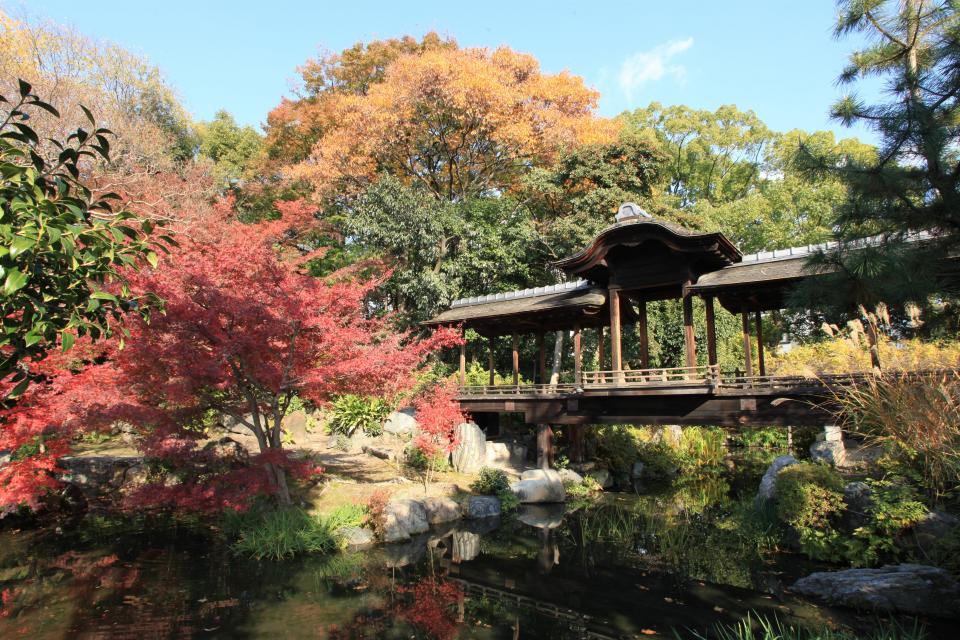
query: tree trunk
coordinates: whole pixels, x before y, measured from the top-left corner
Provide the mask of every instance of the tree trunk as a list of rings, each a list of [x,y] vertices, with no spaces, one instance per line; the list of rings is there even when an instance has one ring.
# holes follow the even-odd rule
[[[558,384],[562,365],[562,361],[564,340],[564,331],[561,330],[556,332],[556,336],[554,349],[552,369],[551,368],[550,384],[554,385]]]

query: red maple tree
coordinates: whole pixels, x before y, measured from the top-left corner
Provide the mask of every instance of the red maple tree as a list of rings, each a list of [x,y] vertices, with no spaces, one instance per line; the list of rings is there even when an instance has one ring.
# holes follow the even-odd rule
[[[277,203],[281,218],[251,225],[236,222],[230,199],[179,222],[176,235],[179,248],[153,268],[131,275],[131,289],[155,293],[164,301],[162,313],[154,314],[149,323],[132,320],[125,346],[91,359],[79,373],[71,373],[60,363],[52,363],[50,381],[8,413],[0,447],[19,452],[39,438],[43,446],[1,469],[0,505],[36,505],[40,495],[55,485],[56,458],[63,454],[76,428],[104,428],[121,420],[136,427],[144,454],[181,469],[198,468],[203,472],[179,483],[149,485],[129,497],[133,505],[162,504],[183,509],[211,511],[229,507],[243,510],[257,493],[274,493],[283,505],[291,502],[286,474],[308,475],[317,471],[309,462],[292,460],[282,443],[282,420],[295,396],[320,406],[338,393],[393,394],[412,388],[418,371],[432,351],[458,343],[459,335],[444,329],[424,338],[393,330],[390,318],[370,314],[366,296],[378,282],[357,280],[352,273],[339,273],[322,280],[299,272],[304,256],[290,247],[312,223],[314,208],[305,202]],[[256,436],[260,453],[252,459],[253,467],[239,469],[217,466],[216,455],[199,447],[204,432],[197,425],[211,411],[230,416]]]

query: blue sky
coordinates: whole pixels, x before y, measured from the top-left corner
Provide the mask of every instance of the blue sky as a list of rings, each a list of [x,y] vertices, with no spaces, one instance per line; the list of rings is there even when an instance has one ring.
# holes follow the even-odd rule
[[[834,80],[855,42],[832,38],[835,10],[833,0],[623,1],[578,1],[371,2],[360,0],[296,2],[286,0],[221,2],[208,0],[149,2],[101,0],[32,0],[28,3],[1,2],[5,8],[66,23],[93,37],[110,40],[147,57],[162,68],[196,119],[209,119],[219,108],[228,108],[241,122],[258,126],[296,79],[296,67],[322,50],[338,51],[359,41],[435,31],[456,38],[461,45],[495,47],[502,44],[535,55],[548,73],[567,69],[601,92],[601,112],[609,116],[656,101],[710,109],[729,103],[755,111],[772,129],[831,129],[843,136],[855,135],[871,140],[869,133],[844,129],[828,119],[828,107],[841,93]]]

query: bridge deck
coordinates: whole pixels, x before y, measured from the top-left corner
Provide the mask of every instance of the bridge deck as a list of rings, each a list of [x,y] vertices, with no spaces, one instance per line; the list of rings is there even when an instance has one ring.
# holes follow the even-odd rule
[[[578,383],[461,386],[457,395],[462,407],[467,412],[520,412],[531,423],[583,424],[612,422],[738,425],[821,424],[831,419],[829,404],[834,395],[849,386],[865,383],[877,375],[871,372],[825,374],[817,377],[795,376],[747,376],[723,372],[714,366],[685,368],[583,372]],[[884,377],[907,378],[943,373],[930,371],[884,373]]]

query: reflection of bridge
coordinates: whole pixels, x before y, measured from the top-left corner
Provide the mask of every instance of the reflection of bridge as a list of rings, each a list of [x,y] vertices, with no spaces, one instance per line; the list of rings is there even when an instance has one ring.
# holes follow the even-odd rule
[[[744,256],[721,232],[697,232],[650,216],[634,205],[625,204],[617,216],[617,222],[600,233],[584,250],[553,265],[572,280],[563,284],[459,300],[426,325],[467,327],[488,339],[489,385],[466,386],[467,346],[460,347],[460,403],[473,414],[523,412],[528,423],[577,425],[612,422],[741,425],[824,425],[831,416],[817,405],[839,388],[862,379],[864,374],[827,375],[816,378],[767,375],[763,344],[763,313],[783,308],[792,288],[801,281],[822,276],[807,269],[810,253],[832,250],[832,245],[799,247]],[[682,309],[683,367],[652,368],[648,305],[674,299]],[[719,370],[715,302],[740,318],[742,330],[742,371],[730,372]],[[512,336],[512,384],[495,386],[496,343],[499,336]],[[536,336],[536,361],[524,372],[534,384],[521,384],[520,338],[527,333]],[[551,369],[547,368],[545,334],[559,332]],[[595,370],[586,370],[582,342],[585,335],[596,345],[595,353],[587,354]],[[572,354],[562,348],[561,336],[571,336]],[[881,237],[861,240],[863,246],[882,243]],[[698,351],[697,332],[707,345]],[[868,330],[868,340],[875,346],[876,333]],[[635,325],[630,333],[623,332],[626,323]],[[695,326],[695,318],[703,318],[703,327]],[[928,236],[915,236],[912,241],[926,241]],[[469,345],[475,359],[477,343]]]

